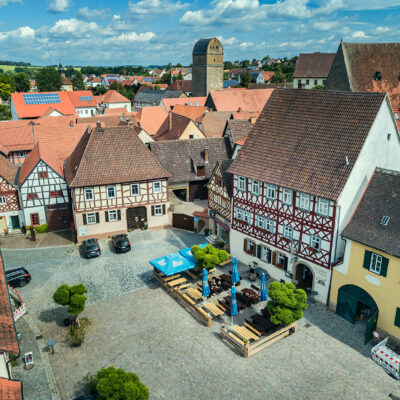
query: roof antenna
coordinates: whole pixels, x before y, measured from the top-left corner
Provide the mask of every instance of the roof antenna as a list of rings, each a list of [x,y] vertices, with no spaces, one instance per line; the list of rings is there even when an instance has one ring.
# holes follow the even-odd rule
[[[347,154],[345,157],[345,165],[348,166],[349,164],[349,160]]]

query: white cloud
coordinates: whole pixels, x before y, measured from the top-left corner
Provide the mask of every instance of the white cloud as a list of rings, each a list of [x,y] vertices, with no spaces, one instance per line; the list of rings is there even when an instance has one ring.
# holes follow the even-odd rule
[[[362,39],[367,38],[367,36],[365,32],[360,30],[358,31],[356,31],[352,33],[351,37],[354,39]]]
[[[80,37],[89,35],[92,33],[101,31],[101,27],[94,22],[87,22],[79,20],[73,18],[71,19],[62,19],[57,21],[54,26],[49,29],[49,32],[55,35],[61,36],[70,35]]]
[[[4,7],[8,5],[8,4],[15,3],[22,3],[22,0],[0,0],[0,7]]]
[[[24,41],[32,39],[35,37],[35,30],[28,26],[24,26],[8,32],[0,32],[0,41]]]
[[[315,30],[320,31],[330,31],[335,28],[339,26],[339,22],[335,21],[317,21],[312,24],[312,26]]]
[[[250,42],[241,42],[239,46],[241,48],[246,48],[253,47],[254,45],[254,43]]]
[[[239,42],[235,37],[231,37],[226,39],[222,36],[217,36],[217,38],[221,43],[224,46],[232,46],[238,44]]]
[[[372,32],[375,34],[380,34],[385,33],[390,31],[391,29],[387,27],[379,27],[375,28]]]
[[[95,20],[99,20],[107,19],[110,15],[110,9],[92,9],[88,7],[83,7],[78,10],[78,16],[85,19],[90,20],[90,19]]]
[[[174,14],[185,9],[191,5],[188,3],[183,3],[179,0],[178,1],[162,0],[140,0],[136,2],[129,1],[127,14],[131,16],[135,16],[137,18],[144,18],[148,19],[155,15],[170,14],[168,15]]]
[[[51,1],[47,10],[52,13],[61,13],[66,12],[69,6],[70,6],[69,1],[70,0],[55,0]]]
[[[125,32],[118,35],[119,36],[109,38],[104,41],[104,44],[117,43],[122,43],[122,44],[130,42],[147,42],[156,37],[156,35],[152,32],[139,33],[139,34],[132,32],[127,33]]]

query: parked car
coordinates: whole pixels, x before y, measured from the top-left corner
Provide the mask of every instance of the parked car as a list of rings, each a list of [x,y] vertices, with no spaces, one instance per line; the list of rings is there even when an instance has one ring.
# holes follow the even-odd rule
[[[87,239],[82,242],[82,246],[85,258],[89,258],[96,257],[101,255],[101,250],[97,239],[93,238],[91,239]]]
[[[131,250],[131,246],[128,238],[126,234],[119,234],[112,237],[112,241],[116,252],[121,253],[126,252]]]
[[[31,279],[31,275],[29,273],[25,268],[21,267],[5,271],[5,277],[6,281],[10,286],[15,287],[20,286],[18,287],[23,287],[28,283],[29,283]]]

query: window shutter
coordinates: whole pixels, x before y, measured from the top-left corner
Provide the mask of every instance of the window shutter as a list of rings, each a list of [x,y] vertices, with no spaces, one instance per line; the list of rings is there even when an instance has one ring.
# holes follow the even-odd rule
[[[287,271],[288,261],[288,257],[285,256],[284,261],[284,266],[283,267],[285,271]]]
[[[109,222],[109,218],[108,211],[105,211],[105,221],[108,222]],[[97,217],[96,220],[97,222]]]
[[[257,255],[256,253],[257,258],[261,259],[261,245],[258,244],[257,247]]]
[[[272,264],[275,265],[276,265],[276,263],[277,255],[275,251],[273,251],[272,254]]]
[[[247,253],[247,241],[249,240],[245,239],[244,240],[243,251]]]
[[[162,214],[164,215],[166,212],[166,207],[164,203],[162,206]]]
[[[117,210],[118,220],[121,220],[121,210]]]
[[[154,216],[155,214],[155,207],[153,206],[151,206],[151,215]]]
[[[397,308],[396,311],[394,325],[400,327],[400,308]]]
[[[389,261],[388,258],[382,257],[382,262],[380,275],[386,277],[387,274],[388,264]]]
[[[365,253],[363,265],[363,268],[365,268],[369,270],[370,269],[370,265],[372,252],[366,250]]]
[[[270,263],[271,263],[271,260],[272,252],[269,248],[268,250],[267,257],[267,262]]]
[[[95,213],[96,217],[96,223],[99,223],[99,212],[97,212]]]
[[[83,224],[86,225],[87,225],[87,219],[86,214],[83,214]]]
[[[253,241],[253,246],[252,255],[255,256],[256,256],[257,251],[257,247],[255,243]]]

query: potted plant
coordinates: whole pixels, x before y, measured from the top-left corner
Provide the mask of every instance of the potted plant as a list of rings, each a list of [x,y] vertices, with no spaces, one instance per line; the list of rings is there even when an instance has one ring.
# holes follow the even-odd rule
[[[206,238],[209,234],[210,230],[209,228],[205,228],[204,230],[204,234]]]

